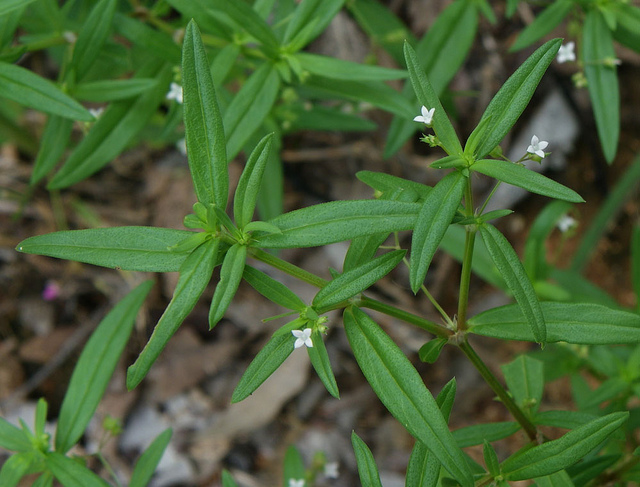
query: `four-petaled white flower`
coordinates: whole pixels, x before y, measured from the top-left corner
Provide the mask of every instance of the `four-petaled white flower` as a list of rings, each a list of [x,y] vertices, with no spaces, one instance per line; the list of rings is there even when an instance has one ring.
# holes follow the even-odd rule
[[[424,106],[422,106],[421,109],[421,115],[414,117],[413,121],[425,123],[427,126],[431,125],[433,117],[435,110],[435,108],[428,109]]]
[[[557,221],[557,226],[561,233],[565,233],[577,226],[577,221],[572,217],[568,215],[564,215]]]
[[[289,479],[289,487],[305,487],[305,480],[303,479]]]
[[[572,41],[565,44],[563,44],[560,48],[557,55],[557,61],[560,63],[571,61],[576,61],[576,56],[574,51],[575,47],[575,43]]]
[[[338,478],[339,474],[338,473],[338,469],[339,465],[338,462],[329,462],[324,465],[324,475],[325,477],[334,479]]]
[[[292,333],[296,340],[294,344],[294,348],[299,348],[303,346],[303,345],[310,348],[313,347],[313,343],[311,339],[312,329],[310,328],[306,328],[303,330],[292,330]]]
[[[548,146],[548,141],[540,141],[536,135],[532,135],[531,143],[527,149],[527,152],[538,156],[544,159],[545,155],[544,149]]]
[[[100,107],[98,108],[89,108],[88,110],[92,116],[96,119],[97,119],[101,116],[104,111],[104,107]]]
[[[177,83],[172,82],[170,86],[170,90],[166,95],[166,100],[174,100],[182,105],[183,101],[183,91],[182,86]]]

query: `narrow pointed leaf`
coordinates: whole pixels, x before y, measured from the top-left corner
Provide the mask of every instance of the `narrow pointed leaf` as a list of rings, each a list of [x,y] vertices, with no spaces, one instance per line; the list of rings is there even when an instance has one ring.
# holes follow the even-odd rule
[[[531,413],[535,413],[539,408],[542,397],[544,386],[544,363],[525,355],[521,355],[513,361],[507,364],[501,366],[508,388],[514,399],[523,411]]]
[[[432,190],[426,198],[419,213],[412,237],[410,261],[410,282],[413,292],[417,293],[425,278],[427,271],[435,253],[460,204],[468,180],[460,172],[456,171],[444,177]]]
[[[34,185],[51,172],[61,157],[65,150],[69,141],[73,127],[73,121],[59,116],[51,115],[47,121],[41,140],[40,146],[31,177],[30,184]]]
[[[521,165],[502,160],[480,160],[470,166],[470,170],[478,172],[493,178],[525,189],[530,192],[543,195],[548,197],[575,203],[580,203],[585,201],[581,196],[571,189]]]
[[[153,284],[153,281],[145,281],[122,299],[102,321],[85,346],[74,370],[60,410],[55,440],[56,452],[65,453],[81,438],[105,391],[131,333],[138,312]]]
[[[13,100],[20,104],[51,114],[74,120],[87,121],[93,121],[94,117],[80,104],[62,91],[52,82],[41,77],[26,68],[0,61],[0,91],[3,97]]]
[[[286,450],[283,465],[284,474],[282,487],[289,487],[290,485],[289,481],[303,479],[305,476],[305,468],[304,461],[301,454],[295,446],[291,445]]]
[[[48,452],[45,458],[45,463],[47,467],[59,482],[66,487],[109,487],[109,485],[89,469],[76,460],[63,455],[57,452]]]
[[[255,148],[249,158],[241,175],[234,197],[234,217],[237,226],[242,229],[252,220],[258,195],[267,161],[268,161],[272,144],[273,133],[264,137]]]
[[[129,485],[129,487],[146,487],[149,483],[168,445],[172,435],[172,429],[167,429],[157,436],[136,462]]]
[[[482,159],[500,143],[518,119],[526,107],[546,70],[555,57],[562,43],[562,39],[554,39],[546,43],[534,52],[515,72],[505,83],[491,101],[483,114],[482,118],[491,117],[491,125],[483,125],[482,141],[476,150],[475,159]],[[474,132],[470,137],[474,137]]]
[[[243,273],[243,278],[257,291],[271,301],[285,308],[292,310],[299,311],[305,308],[306,304],[294,293],[285,285],[277,281],[261,271],[246,264]]]
[[[274,335],[256,356],[251,363],[241,378],[232,395],[231,402],[236,403],[241,401],[253,393],[266,379],[270,377],[294,350],[294,339],[290,332],[285,334]]]
[[[220,272],[220,280],[217,285],[211,303],[209,317],[209,326],[211,330],[222,318],[235,294],[242,278],[247,256],[247,246],[239,244],[234,244],[227,252],[224,258]]]
[[[324,77],[336,79],[357,80],[389,80],[405,78],[409,75],[405,70],[385,68],[374,65],[361,64],[336,58],[309,53],[301,52],[295,55],[305,70],[313,74]]]
[[[583,47],[582,51],[586,78],[595,117],[597,130],[606,160],[611,163],[616,155],[620,130],[620,96],[616,65],[607,65],[603,62],[608,59],[612,61],[616,58],[612,35],[599,9],[593,8],[587,12],[584,24],[583,35]]]
[[[461,428],[452,432],[454,438],[460,448],[465,448],[470,446],[481,445],[485,441],[493,442],[511,436],[520,430],[519,424],[515,422],[494,422],[496,423],[479,424]]]
[[[168,248],[178,244],[186,238],[193,236],[195,232],[152,227],[117,227],[113,228],[62,231],[28,238],[15,247],[20,252],[41,255],[70,260],[116,269],[147,272],[174,272],[178,270],[188,255],[187,253],[173,252]]]
[[[420,199],[424,199],[432,189],[431,187],[420,183],[381,172],[365,171],[360,171],[355,174],[358,179],[383,195],[394,192],[398,190],[409,191],[413,191]]]
[[[207,3],[209,7],[225,13],[240,27],[261,43],[270,51],[277,52],[279,48],[279,44],[277,39],[273,33],[271,27],[260,17],[256,11],[244,2],[230,2],[227,0],[214,0]]]
[[[238,487],[237,483],[234,480],[231,474],[226,469],[222,471],[222,487]]]
[[[483,448],[483,455],[488,472],[496,478],[500,473],[499,463],[497,455],[490,443],[485,440]]]
[[[517,453],[503,462],[501,466],[502,473],[505,479],[513,481],[533,478],[551,474],[574,464],[594,449],[622,425],[629,416],[629,412],[616,412],[596,419],[567,433],[560,438],[534,447],[522,453]]]
[[[33,464],[37,463],[37,459],[34,452],[26,452],[12,455],[4,462],[0,471],[0,484],[4,487],[16,487],[20,481],[29,471]]]
[[[607,307],[599,304],[585,303],[566,303],[544,302],[540,304],[546,325],[548,342],[566,342],[576,344],[607,344],[640,343],[640,315]],[[534,341],[535,339],[527,320],[520,309],[515,305],[509,305],[480,313],[469,320],[470,332],[481,335],[510,340]]]
[[[318,376],[329,393],[334,397],[339,399],[339,393],[335,377],[332,371],[328,354],[323,339],[322,334],[317,330],[313,332],[311,336],[313,347],[307,348],[310,360]]]
[[[544,318],[541,307],[532,285],[515,251],[504,236],[493,226],[489,224],[483,224],[480,229],[483,240],[494,263],[516,300],[530,327],[536,342],[545,344],[547,337]]]
[[[313,23],[312,29],[305,32],[304,38],[298,42],[304,46],[325,30],[325,29],[341,8],[346,0],[305,0],[297,5],[283,38],[283,44],[287,44],[300,35],[304,31],[306,27]]]
[[[313,306],[318,309],[329,308],[341,302],[351,298],[357,294],[365,290],[378,281],[396,267],[405,255],[406,250],[397,250],[385,254],[355,268],[345,272],[330,282],[317,293],[313,301]]]
[[[575,485],[572,481],[570,477],[565,470],[561,470],[550,475],[533,479],[537,487],[574,487]]]
[[[465,487],[473,486],[473,479],[464,455],[455,443],[447,424],[436,402],[413,366],[397,346],[376,323],[358,308],[348,308],[344,314],[344,324],[346,334],[359,366],[378,397],[397,420],[418,440],[425,444],[453,477]]]
[[[280,228],[282,233],[256,237],[256,245],[263,248],[313,247],[352,239],[360,236],[411,229],[414,225],[420,208],[420,204],[378,200],[351,200],[325,203],[293,211],[272,219],[270,222]]]
[[[183,46],[182,74],[183,78],[185,135],[190,170],[198,200],[206,205],[214,203],[224,211],[226,207],[229,189],[225,133],[206,54],[197,25],[192,21],[187,25]]]
[[[415,52],[409,44],[405,42],[404,49],[405,58],[411,81],[419,103],[429,109],[435,108],[433,119],[433,129],[436,135],[449,155],[458,155],[462,154],[463,150],[457,135],[436,93],[419,63]]]
[[[509,50],[516,51],[524,48],[532,44],[549,33],[559,25],[575,6],[574,2],[570,0],[559,0],[553,2],[546,8],[536,16],[534,21],[521,31],[516,40]]]
[[[99,0],[95,5],[84,22],[79,32],[73,51],[73,57],[71,63],[71,69],[75,69],[77,80],[83,79],[97,58],[109,34],[117,4],[117,0]]]
[[[369,487],[382,487],[378,470],[374,457],[367,445],[353,431],[351,437],[351,438],[356,460],[361,485]]]
[[[104,80],[87,82],[77,85],[74,93],[76,97],[82,100],[96,102],[109,102],[131,98],[140,95],[150,89],[154,88],[157,84],[158,80],[150,78],[134,78],[130,79]]]
[[[156,30],[145,23],[120,13],[116,13],[113,26],[116,31],[137,46],[144,49],[145,54],[160,57],[172,64],[178,65],[181,61],[181,52],[180,48],[172,38],[170,34]]]
[[[29,439],[22,430],[0,416],[0,447],[12,451],[26,451],[30,450],[32,446]]]
[[[13,11],[24,7],[31,3],[37,0],[3,0],[0,4],[0,15],[4,15],[9,13]]]
[[[136,387],[143,379],[170,339],[175,333],[184,320],[194,307],[210,280],[216,260],[219,240],[210,240],[193,250],[181,266],[179,279],[172,298],[156,326],[148,342],[133,365],[128,368],[127,375],[127,388],[130,390]]]

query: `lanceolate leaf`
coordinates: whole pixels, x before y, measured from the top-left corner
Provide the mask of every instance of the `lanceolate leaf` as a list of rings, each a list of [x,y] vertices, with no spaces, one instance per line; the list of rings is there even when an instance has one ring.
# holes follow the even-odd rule
[[[80,439],[93,415],[105,391],[131,333],[138,311],[152,286],[154,281],[145,281],[120,301],[102,321],[85,346],[73,372],[59,415],[55,441],[56,452],[65,453]]]
[[[408,190],[414,191],[419,198],[424,199],[428,194],[432,188],[426,185],[392,175],[384,173],[369,171],[360,171],[355,175],[358,179],[372,188],[384,195],[395,192],[399,189],[407,191]]]
[[[165,450],[168,445],[172,435],[172,429],[167,429],[157,436],[137,461],[128,487],[146,487],[150,481],[156,468],[162,457]]]
[[[360,368],[375,392],[388,409],[414,437],[425,444],[453,477],[465,487],[473,486],[473,480],[465,456],[455,443],[444,418],[437,404],[425,386],[420,376],[403,353],[375,322],[359,309],[350,308],[345,311],[344,318],[345,332]]]
[[[148,272],[173,272],[178,271],[188,254],[172,251],[168,249],[194,234],[194,232],[152,227],[117,227],[113,228],[62,231],[28,238],[20,243],[15,249],[21,252],[42,255],[81,262],[106,267],[126,270]]]
[[[554,39],[546,43],[533,53],[516,71],[505,83],[492,100],[486,109],[482,118],[491,117],[491,124],[484,126],[481,141],[474,155],[477,160],[484,157],[498,145],[518,119],[528,104],[543,75],[550,64],[554,59],[562,43],[562,39]],[[471,134],[470,139],[476,136],[475,131]]]
[[[38,460],[36,456],[35,452],[29,451],[27,452],[14,454],[7,459],[3,464],[0,470],[0,484],[4,487],[16,487],[20,481],[29,471]]]
[[[159,80],[148,78],[134,78],[130,79],[104,80],[88,82],[77,85],[74,93],[76,97],[82,100],[97,102],[107,102],[131,98],[139,95],[156,86]]]
[[[31,449],[31,443],[29,439],[21,429],[15,426],[4,418],[0,417],[0,447],[12,451],[27,451]]]
[[[567,433],[561,438],[534,447],[522,453],[517,453],[503,462],[500,469],[505,479],[513,481],[548,475],[563,469],[575,463],[594,449],[624,423],[629,416],[629,412],[616,412],[596,419],[582,426]]]
[[[290,21],[287,26],[283,41],[283,45],[291,42],[294,38],[298,38],[298,44],[305,45],[310,42],[322,32],[341,8],[346,0],[306,0],[298,4]],[[306,31],[303,39],[299,39],[300,34],[313,22],[312,29]]]
[[[213,203],[223,210],[226,208],[229,188],[225,133],[219,109],[210,69],[206,54],[197,25],[193,20],[187,25],[183,46],[182,77],[183,75],[185,136],[190,169],[198,200],[206,205]]]
[[[0,15],[5,15],[13,11],[24,7],[31,3],[37,0],[3,0],[0,3]]]
[[[365,290],[378,281],[392,270],[402,259],[407,251],[404,250],[396,250],[383,255],[355,268],[345,272],[330,282],[318,292],[314,299],[312,304],[316,309],[329,308],[341,302],[351,298],[357,294]]]
[[[54,115],[51,115],[48,120],[43,133],[37,158],[36,159],[30,181],[32,185],[37,183],[53,169],[64,152],[69,140],[73,127],[73,120]]]
[[[607,344],[640,343],[640,318],[637,314],[606,307],[598,304],[586,303],[568,303],[540,302],[546,326],[548,342],[566,342],[576,344]],[[508,305],[486,311],[475,316],[469,320],[471,333],[509,340],[535,341],[534,335],[523,314],[516,305]]]
[[[243,273],[243,277],[251,286],[268,299],[273,302],[288,309],[300,311],[306,307],[305,303],[285,285],[275,280],[263,272],[246,264]]]
[[[144,49],[146,54],[160,57],[173,64],[179,64],[181,60],[181,54],[180,47],[177,45],[169,34],[156,30],[150,27],[145,23],[122,14],[116,13],[113,25],[114,29],[120,34],[131,41],[137,46]]]
[[[494,423],[478,424],[458,429],[452,432],[454,438],[460,448],[463,448],[482,444],[485,440],[491,442],[505,438],[514,434],[520,430],[519,424],[515,422],[496,422]]]
[[[356,460],[361,485],[369,487],[382,487],[378,470],[374,457],[367,445],[353,431],[351,438]]]
[[[233,403],[240,402],[254,392],[267,378],[271,376],[290,354],[294,349],[294,340],[291,333],[273,335],[272,337],[253,360],[243,375],[240,381],[234,390],[231,401]]]
[[[414,294],[418,291],[423,282],[432,259],[461,202],[467,180],[460,172],[456,171],[444,177],[432,190],[426,198],[420,211],[414,230],[412,238],[410,262],[410,283]]]
[[[330,394],[334,397],[339,399],[339,393],[336,381],[333,373],[331,367],[328,354],[323,339],[322,334],[317,330],[312,333],[311,340],[312,338],[313,347],[307,348],[310,360],[318,376]]]
[[[478,172],[496,179],[525,189],[531,192],[557,199],[577,203],[584,202],[584,199],[574,191],[544,176],[521,165],[502,160],[481,160],[474,163],[470,166],[470,170]]]
[[[220,272],[220,280],[217,285],[211,303],[209,317],[209,327],[212,328],[221,320],[225,313],[238,288],[240,282],[242,278],[247,256],[247,246],[235,243],[227,252],[224,258]]]
[[[107,483],[99,477],[88,468],[76,460],[63,455],[57,452],[50,452],[46,454],[45,463],[47,467],[53,474],[60,483],[66,487],[110,487]]]
[[[420,208],[420,204],[378,200],[340,201],[325,203],[293,211],[272,219],[270,222],[280,228],[282,233],[256,237],[258,246],[265,248],[313,247],[352,239],[360,236],[411,229],[414,225]]]
[[[542,397],[544,386],[544,364],[540,361],[532,358],[526,355],[521,355],[513,361],[507,364],[501,366],[509,391],[518,405],[526,412],[534,413],[538,410]]]
[[[133,365],[128,368],[127,375],[127,387],[130,391],[139,384],[145,376],[170,339],[193,308],[206,287],[211,277],[216,260],[219,240],[209,240],[191,252],[180,268],[180,276],[172,298],[155,328],[148,342]]]
[[[360,64],[335,58],[304,52],[296,54],[296,56],[303,68],[313,74],[324,77],[337,79],[358,80],[390,80],[408,77],[408,73],[402,70],[385,68],[379,66],[373,65]]]
[[[550,32],[561,23],[563,19],[567,16],[574,6],[574,2],[570,0],[559,0],[553,2],[543,11],[536,16],[534,21],[521,31],[515,42],[511,47],[511,51],[519,50],[533,43]]]
[[[433,119],[433,129],[436,135],[449,155],[461,155],[463,151],[456,133],[437,95],[419,63],[415,52],[409,44],[405,43],[404,48],[404,52],[408,70],[413,87],[420,104],[430,109],[435,108]],[[416,116],[418,113],[418,107],[416,107]]]
[[[612,63],[616,56],[613,44],[612,34],[598,8],[592,8],[587,13],[585,20],[583,32],[583,57],[585,73],[588,83],[588,88],[595,116],[598,133],[607,162],[611,163],[616,155],[620,129],[620,98],[617,74],[615,64],[606,64],[606,59]]]
[[[51,114],[75,120],[86,121],[93,121],[93,117],[83,106],[63,92],[52,82],[41,77],[25,68],[0,61],[0,91],[3,96],[23,105]]]
[[[544,317],[539,302],[532,285],[515,251],[504,236],[493,226],[489,224],[483,224],[480,229],[483,240],[492,259],[520,307],[530,327],[536,342],[544,344],[547,339]]]

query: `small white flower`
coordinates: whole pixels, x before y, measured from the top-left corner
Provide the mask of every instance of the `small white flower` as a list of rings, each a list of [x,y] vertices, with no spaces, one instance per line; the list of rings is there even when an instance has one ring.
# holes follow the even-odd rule
[[[305,487],[305,483],[306,484],[304,479],[289,479],[289,487]]]
[[[560,63],[571,61],[575,61],[576,57],[574,49],[575,49],[575,43],[572,41],[566,44],[562,45],[559,50],[557,56],[557,61]]]
[[[187,156],[186,140],[187,139],[183,138],[179,140],[178,140],[175,145],[176,148],[182,155]]]
[[[183,91],[182,86],[177,83],[172,82],[170,86],[170,90],[166,95],[166,100],[174,100],[182,105],[183,101]]]
[[[339,465],[338,462],[330,462],[325,464],[324,469],[324,476],[328,478],[336,479],[339,475],[338,470]]]
[[[62,34],[63,39],[68,43],[71,44],[75,43],[77,39],[77,35],[74,32],[70,31],[64,31]]]
[[[570,216],[565,214],[557,221],[557,226],[561,233],[565,233],[577,226],[577,221]]]
[[[97,119],[98,118],[99,118],[104,111],[104,107],[100,107],[98,108],[89,108],[88,110],[93,117]]]
[[[435,108],[428,109],[424,106],[422,106],[421,109],[421,115],[414,117],[413,121],[425,123],[427,126],[431,125],[433,117],[435,110]]]
[[[296,340],[294,344],[294,348],[299,348],[303,346],[303,345],[310,348],[313,347],[313,343],[311,339],[312,330],[311,328],[307,328],[303,330],[293,330],[292,333]]]
[[[544,149],[548,146],[548,141],[540,141],[536,135],[532,135],[531,143],[527,149],[527,152],[538,156],[544,159],[545,155]]]

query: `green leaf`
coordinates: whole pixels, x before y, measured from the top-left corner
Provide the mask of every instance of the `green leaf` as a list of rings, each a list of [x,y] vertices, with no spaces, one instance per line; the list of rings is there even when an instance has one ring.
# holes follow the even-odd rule
[[[640,317],[635,314],[606,307],[598,304],[586,303],[566,303],[544,302],[540,304],[547,330],[547,341],[552,342],[562,341],[577,344],[607,344],[640,343]],[[481,335],[510,340],[534,341],[534,335],[521,311],[514,305],[507,305],[478,314],[469,320],[470,332]]]
[[[56,452],[66,453],[81,437],[104,394],[133,328],[137,314],[153,284],[153,281],[145,281],[122,299],[102,321],[85,346],[75,368],[59,413],[55,442]]]
[[[524,411],[530,413],[535,413],[538,409],[541,402],[544,386],[544,366],[542,362],[525,355],[521,355],[513,361],[507,364],[501,366],[509,391],[520,408]]]
[[[307,71],[315,75],[328,78],[347,80],[391,80],[405,78],[409,75],[403,70],[386,68],[374,65],[360,64],[336,58],[309,53],[301,52],[295,56],[300,62],[303,68]]]
[[[229,189],[225,132],[206,54],[197,25],[193,20],[187,25],[183,46],[182,77],[183,75],[185,136],[190,169],[198,201],[206,204],[216,204],[222,211],[226,208]]]
[[[532,285],[515,251],[504,236],[492,225],[486,223],[479,227],[483,240],[493,261],[517,302],[530,327],[536,342],[543,344],[547,341],[547,335],[544,318],[541,307]]]
[[[424,384],[420,376],[403,353],[375,322],[358,308],[345,309],[344,318],[345,332],[360,368],[377,395],[396,419],[417,439],[425,444],[453,477],[465,487],[473,485],[473,479],[464,455],[455,443],[444,418],[437,404]]]
[[[172,64],[177,65],[181,63],[181,54],[180,47],[177,45],[169,34],[155,30],[145,23],[120,13],[116,13],[113,24],[114,30],[129,40],[138,47],[143,49],[146,55],[152,55],[163,59]]]
[[[428,363],[435,363],[437,360],[443,347],[448,343],[448,340],[443,338],[434,338],[423,345],[419,350],[419,357],[421,361]]]
[[[18,103],[50,114],[81,121],[93,121],[94,117],[80,104],[62,91],[53,83],[22,67],[6,63],[0,61],[0,91],[3,97],[10,99]]]
[[[445,151],[450,155],[461,155],[463,152],[459,139],[439,99],[437,94],[432,86],[419,63],[415,52],[411,46],[405,42],[404,51],[406,61],[411,81],[419,103],[424,106],[430,109],[435,108],[432,125],[435,133],[442,144]]]
[[[305,303],[285,285],[275,280],[263,272],[246,264],[243,273],[243,278],[257,291],[271,301],[285,308],[296,311],[300,311],[306,307]]]
[[[13,40],[21,18],[26,8],[27,4],[32,2],[20,2],[16,5],[13,0],[5,0],[4,2],[0,2],[0,9],[7,4],[12,4],[12,9],[4,14],[0,13],[0,51],[4,51],[7,49],[11,50]]]
[[[493,178],[525,189],[530,192],[540,194],[548,197],[575,203],[579,203],[584,202],[584,199],[574,191],[544,176],[521,165],[502,160],[481,160],[474,163],[470,166],[470,170],[478,172]]]
[[[620,2],[615,5],[615,11],[616,29],[613,33],[614,38],[620,43],[632,49],[637,52],[640,52],[640,10],[637,6]]]
[[[589,9],[586,15],[583,30],[583,45],[582,50],[585,73],[596,122],[596,126],[605,157],[608,163],[612,162],[616,155],[620,130],[620,95],[616,64],[606,65],[605,60],[614,60],[616,56],[611,33],[599,9]]]
[[[597,418],[599,416],[593,414],[579,411],[559,410],[552,410],[548,411],[538,412],[533,419],[536,425],[550,426],[558,428],[575,429]]]
[[[29,451],[32,447],[31,443],[27,435],[22,430],[0,416],[0,447],[7,450],[14,451]]]
[[[44,177],[51,172],[64,152],[70,139],[71,134],[73,127],[73,121],[69,119],[54,115],[51,115],[47,121],[42,137],[29,184],[35,185]]]
[[[291,106],[287,106],[282,116],[288,124],[286,132],[291,133],[304,130],[325,131],[342,131],[346,132],[367,131],[374,130],[377,126],[374,122],[360,117],[354,114],[344,112],[340,106],[326,106],[315,104],[310,108],[306,104],[299,103]]]
[[[253,393],[266,379],[272,375],[292,352],[294,350],[293,341],[291,333],[274,335],[256,356],[251,363],[241,378],[232,395],[231,402],[236,403],[241,401]]]
[[[534,43],[549,33],[558,26],[571,11],[575,5],[572,0],[558,0],[550,3],[548,7],[544,9],[541,13],[537,14],[534,21],[521,31],[513,45],[511,46],[510,51],[516,51],[524,48]]]
[[[331,281],[318,292],[313,300],[313,306],[317,309],[328,309],[344,301],[349,299],[373,285],[397,266],[404,256],[406,252],[405,250],[397,250],[387,253],[368,262],[345,272]]]
[[[511,436],[520,430],[519,424],[515,422],[494,422],[496,423],[479,424],[454,430],[452,433],[457,444],[460,448],[464,448],[481,444],[485,441],[493,442]]]
[[[172,434],[172,429],[166,429],[154,439],[137,461],[131,476],[129,487],[146,487],[150,481],[153,474],[158,465],[171,438]]]
[[[349,240],[360,236],[411,229],[414,225],[420,208],[420,204],[378,200],[351,200],[325,203],[293,211],[272,219],[270,222],[280,228],[282,233],[256,237],[256,245],[265,248],[311,247]]]
[[[500,474],[499,461],[496,452],[490,444],[485,439],[483,449],[483,454],[485,462],[487,469],[491,475],[495,478]]]
[[[142,130],[165,98],[167,87],[172,77],[171,67],[156,59],[150,59],[136,74],[135,78],[155,78],[159,81],[155,88],[148,90],[142,95],[136,98],[113,103],[109,106],[95,123],[89,132],[73,151],[65,163],[48,185],[48,189],[61,189],[69,186],[88,177],[99,170],[124,150],[135,136]]]
[[[34,452],[26,452],[11,455],[4,463],[0,471],[0,484],[4,487],[16,487],[20,481],[29,471],[33,464],[37,462],[37,459]]]
[[[566,477],[569,478],[570,483],[566,484],[571,487],[575,485],[581,486],[586,485],[608,469],[612,467],[621,459],[622,455],[611,454],[613,455],[604,455],[589,459],[586,459],[567,469],[567,472],[563,471]]]
[[[224,469],[223,468],[222,475],[222,487],[238,487],[237,483],[236,483],[231,475],[228,470]]]
[[[181,324],[194,307],[210,280],[218,253],[219,240],[210,240],[192,251],[181,266],[179,279],[171,300],[157,324],[149,340],[133,365],[128,368],[127,375],[127,387],[130,391],[137,386],[146,375],[151,367],[166,345],[168,341],[175,333]]]
[[[622,425],[629,416],[629,412],[616,412],[596,419],[582,426],[567,433],[561,438],[536,446],[525,451],[516,453],[501,464],[504,479],[513,481],[533,478],[551,474],[574,464],[594,449]]]
[[[252,135],[263,122],[275,103],[280,87],[280,79],[274,66],[269,63],[264,63],[250,76],[235,96],[225,111],[223,119],[227,138],[227,154],[230,159],[236,156]]]
[[[429,266],[437,249],[459,206],[468,180],[460,172],[456,171],[449,174],[436,184],[423,203],[412,236],[410,262],[410,283],[413,293],[417,293],[424,281]]]
[[[0,15],[3,16],[13,11],[24,7],[32,3],[37,0],[2,0],[0,3]]]
[[[53,476],[50,472],[46,472],[40,476],[33,484],[32,487],[53,487],[53,480],[54,480]]]
[[[369,487],[382,487],[378,470],[375,460],[370,450],[364,442],[357,436],[355,432],[352,432],[351,438],[356,460],[361,485]]]
[[[283,44],[288,44],[296,39],[300,48],[310,42],[324,30],[342,7],[346,0],[304,0],[296,7],[283,38]]]
[[[561,470],[548,476],[540,477],[533,479],[536,483],[534,484],[538,487],[574,487],[574,483],[572,481],[570,477],[565,470]]]
[[[220,272],[220,279],[216,287],[211,303],[209,317],[209,328],[212,329],[223,317],[238,288],[242,278],[247,256],[247,246],[235,243],[227,252],[224,258]]]
[[[632,286],[635,294],[637,310],[640,310],[640,225],[635,225],[632,230],[631,249],[631,274]]]
[[[468,138],[480,137],[482,142],[473,154],[476,159],[481,159],[491,152],[503,139],[518,119],[526,107],[546,70],[555,57],[562,43],[562,39],[553,39],[542,46],[533,53],[514,73],[504,84],[487,107],[478,126]],[[482,120],[491,116],[491,124],[482,126]],[[475,133],[481,126],[483,127],[481,135]]]
[[[416,193],[420,199],[424,200],[432,189],[432,188],[426,185],[392,175],[384,173],[369,171],[360,171],[356,173],[356,177],[363,182],[383,195],[399,190],[412,191]]]
[[[289,480],[299,480],[305,478],[305,471],[304,462],[302,456],[296,447],[291,445],[286,449],[283,465],[284,474],[283,477],[283,487],[289,487]]]
[[[269,134],[262,139],[251,154],[240,177],[234,198],[234,217],[237,225],[241,230],[252,220],[265,168],[269,157],[272,144],[273,134]]]
[[[75,96],[80,99],[93,102],[109,102],[131,98],[139,95],[156,86],[158,82],[156,79],[148,78],[135,78],[131,79],[105,80],[86,82],[77,85],[74,92]]]
[[[46,465],[60,483],[66,487],[110,487],[107,483],[86,467],[81,463],[74,459],[65,456],[56,452],[50,452],[46,454],[45,461]]]
[[[168,248],[193,235],[195,232],[152,227],[117,227],[84,230],[62,231],[28,238],[17,245],[16,250],[23,253],[42,255],[81,262],[106,267],[126,270],[148,272],[173,272],[178,270],[186,258],[188,254],[173,252]]]
[[[339,399],[339,392],[335,378],[331,368],[329,358],[323,339],[322,335],[318,330],[314,330],[311,336],[313,347],[308,347],[307,350],[311,362],[318,376],[329,393],[334,397]]]
[[[88,16],[84,21],[78,35],[73,51],[73,57],[71,61],[70,69],[74,69],[78,80],[83,79],[98,57],[99,53],[108,37],[116,8],[117,0],[100,0],[95,5]]]

